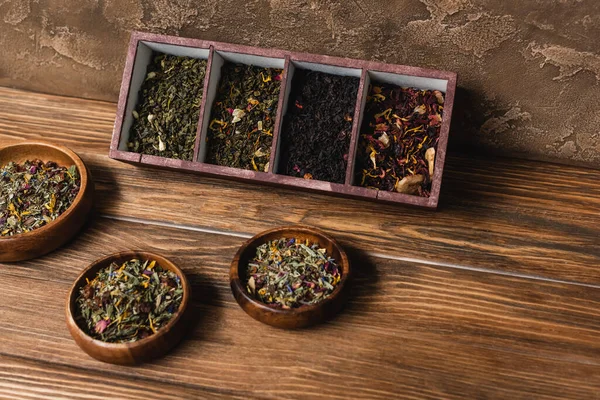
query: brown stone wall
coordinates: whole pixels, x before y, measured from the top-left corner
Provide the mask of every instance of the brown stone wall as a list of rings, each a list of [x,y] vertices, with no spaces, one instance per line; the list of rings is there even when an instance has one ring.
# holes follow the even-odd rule
[[[130,30],[139,30],[262,46],[458,71],[460,88],[451,138],[452,146],[463,145],[507,155],[600,165],[600,3],[595,0],[285,0],[0,0],[0,85],[112,101],[116,101]]]

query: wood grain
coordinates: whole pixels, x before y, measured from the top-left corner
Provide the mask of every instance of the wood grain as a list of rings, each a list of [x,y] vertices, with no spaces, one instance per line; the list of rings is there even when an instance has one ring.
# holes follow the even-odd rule
[[[85,397],[92,398],[105,394],[126,398],[235,398],[496,399],[600,399],[600,221],[600,172],[542,163],[449,154],[438,213],[232,182],[187,174],[141,168],[111,160],[107,157],[115,110],[115,104],[0,89],[0,145],[36,138],[53,139],[78,151],[90,169],[97,185],[96,214],[80,235],[60,250],[32,261],[0,265],[0,397],[78,397],[84,385]],[[100,363],[82,352],[68,334],[63,309],[70,286],[84,267],[103,255],[130,249],[152,250],[173,260],[188,275],[194,295],[189,304],[196,322],[185,340],[164,358],[133,368]],[[275,226],[294,223],[314,224],[339,240],[350,256],[355,276],[346,308],[328,323],[298,332],[271,328],[250,318],[237,305],[229,287],[229,266],[239,246],[251,235]]]
[[[373,257],[352,248],[348,249],[355,266],[355,281],[347,307],[331,322],[303,331],[286,331],[269,327],[251,319],[236,304],[228,285],[229,262],[243,239],[118,221],[100,218],[93,221],[84,234],[61,252],[8,268],[0,264],[0,287],[3,291],[0,354],[61,365],[69,365],[96,375],[110,373],[132,381],[157,379],[169,385],[183,384],[187,388],[254,398],[417,398],[421,399],[488,398],[526,399],[598,398],[600,385],[600,289],[553,282],[546,282],[474,271],[442,268]],[[134,369],[100,363],[86,356],[69,337],[62,312],[67,291],[80,270],[91,258],[133,245],[164,254],[178,264],[190,279],[195,295],[191,304],[197,323],[185,341],[164,358]]]
[[[204,391],[197,388],[191,388],[184,385],[172,385],[139,378],[135,379],[124,379],[118,375],[109,373],[99,374],[72,367],[37,361],[31,361],[16,357],[0,356],[0,398],[15,399],[46,399],[69,398],[103,399],[112,398],[145,400],[150,399],[160,400],[165,399],[195,399],[242,398],[223,393]]]
[[[115,110],[115,104],[29,93],[0,87],[0,143],[43,137],[52,138],[71,147],[80,154],[91,169],[97,184],[99,211],[103,214],[243,233],[250,236],[278,225],[300,223],[314,225],[336,236],[344,244],[382,255],[424,261],[448,266],[474,268],[596,285],[600,285],[600,234],[600,171],[527,161],[481,158],[465,155],[449,154],[438,213],[305,193],[287,189],[276,189],[181,173],[136,167],[107,158]]]

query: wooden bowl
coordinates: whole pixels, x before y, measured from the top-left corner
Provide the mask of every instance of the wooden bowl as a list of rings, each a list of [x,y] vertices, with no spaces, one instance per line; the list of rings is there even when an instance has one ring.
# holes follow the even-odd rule
[[[83,226],[91,209],[93,200],[94,185],[89,172],[82,160],[74,152],[63,146],[50,143],[35,141],[29,141],[7,146],[0,149],[0,167],[11,161],[21,163],[28,160],[39,159],[45,162],[50,161],[56,162],[59,166],[68,167],[75,164],[81,176],[81,185],[79,193],[69,208],[55,220],[35,230],[8,237],[0,237],[0,262],[10,262],[27,260],[41,256],[54,250],[69,241]]]
[[[66,308],[66,318],[69,331],[80,348],[93,358],[108,363],[124,365],[133,365],[162,356],[178,343],[183,337],[187,323],[187,317],[186,312],[191,294],[190,286],[185,275],[174,263],[159,255],[142,251],[127,251],[113,254],[98,260],[94,262],[82,272],[73,285],[69,293]],[[83,323],[78,317],[79,313],[76,302],[80,288],[86,284],[86,278],[92,280],[100,269],[107,267],[113,262],[119,264],[135,258],[145,260],[155,260],[162,267],[176,273],[180,278],[183,290],[183,297],[179,309],[169,322],[155,333],[145,338],[134,342],[122,343],[110,343],[95,339],[85,333],[79,323]]]
[[[346,285],[351,276],[351,265],[345,252],[335,240],[316,228],[305,226],[285,226],[263,232],[250,239],[240,247],[231,264],[230,273],[230,283],[233,294],[237,302],[245,312],[256,320],[275,327],[290,329],[307,327],[324,321],[334,316],[342,307],[346,299],[347,292]],[[335,259],[341,269],[341,280],[329,297],[318,303],[285,310],[271,307],[256,299],[247,292],[245,283],[245,269],[250,260],[255,256],[256,248],[269,241],[279,239],[283,237],[299,240],[308,240],[327,250],[327,254]]]

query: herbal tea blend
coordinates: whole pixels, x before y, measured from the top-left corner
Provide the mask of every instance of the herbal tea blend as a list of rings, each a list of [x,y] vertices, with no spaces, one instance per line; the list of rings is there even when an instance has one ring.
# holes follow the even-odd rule
[[[320,248],[318,244],[310,244],[309,241],[301,242],[293,238],[283,238],[265,243],[256,249],[256,255],[247,266],[246,275],[246,286],[249,293],[264,303],[278,308],[287,309],[318,303],[328,297],[334,290],[341,278],[341,271],[334,259],[327,255],[326,249]]]
[[[294,75],[287,113],[281,135],[281,165],[282,173],[293,176],[339,183],[344,183],[356,101],[359,82],[359,78],[333,75],[319,72],[297,69]]]
[[[193,156],[207,61],[188,57],[181,57],[164,54],[154,55],[153,63],[149,65],[146,77],[140,91],[138,104],[133,112],[134,121],[130,133],[130,138],[128,144],[129,151],[146,154],[191,161]]]
[[[12,161],[0,169],[0,236],[10,236],[31,231],[41,227],[55,220],[70,207],[80,190],[80,177],[76,166],[62,167],[51,161],[45,163],[39,159],[19,164]]]
[[[222,76],[213,107],[207,135],[208,148],[207,153],[207,163],[264,172],[268,172],[272,139],[281,85],[282,69],[266,68],[240,64],[225,63],[221,68]]]
[[[76,301],[87,334],[94,338],[107,342],[132,342],[152,335],[169,322],[179,309],[183,296],[183,290],[180,278],[173,272],[163,268],[154,261],[132,259],[120,265],[113,263],[108,267],[100,270],[95,278],[82,288]]]
[[[357,152],[355,175],[356,184],[365,187],[428,197],[431,189],[431,181],[434,171],[435,153],[441,128],[444,96],[440,91],[420,90],[413,88],[402,88],[397,86],[384,84],[373,84],[369,89]]]

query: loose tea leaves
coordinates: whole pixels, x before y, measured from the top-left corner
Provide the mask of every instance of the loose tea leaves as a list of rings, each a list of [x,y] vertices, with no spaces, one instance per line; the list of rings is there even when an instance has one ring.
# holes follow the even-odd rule
[[[76,301],[80,312],[81,324],[89,336],[107,342],[132,342],[152,335],[169,322],[177,312],[183,297],[183,290],[180,278],[173,272],[163,268],[154,261],[132,259],[120,265],[114,263],[98,272],[97,276],[80,290],[79,295]]]
[[[355,77],[341,76],[312,71],[297,69],[294,75],[287,114],[281,136],[281,163],[283,171],[286,175],[339,183],[344,183],[359,80]]]
[[[55,220],[70,207],[80,190],[80,177],[76,166],[62,167],[51,161],[45,163],[39,159],[20,164],[11,162],[0,169],[0,236],[10,236],[31,231],[41,227]]]
[[[358,147],[355,182],[364,187],[429,197],[431,188],[431,179],[434,173],[435,150],[438,143],[442,120],[444,96],[440,91],[421,90],[384,84],[373,84],[369,89]]]
[[[327,255],[326,249],[320,248],[318,244],[310,244],[309,241],[303,242],[294,239],[282,238],[265,243],[256,249],[256,255],[247,266],[246,277],[246,286],[248,292],[262,302],[277,308],[288,309],[318,303],[331,295],[341,278],[341,271],[334,259]]]
[[[134,120],[130,133],[130,140],[128,144],[128,149],[133,152],[191,161],[194,149],[207,61],[199,59],[162,54],[154,56],[154,60],[148,67],[147,73],[139,95],[139,102],[133,113]]]
[[[281,84],[282,69],[257,67],[249,65],[227,63],[222,66],[222,75],[212,112],[207,134],[207,163],[264,172],[268,172],[272,140]]]

